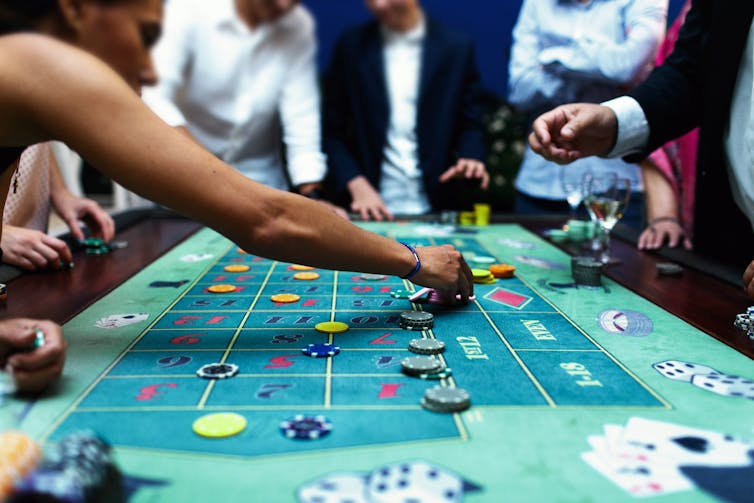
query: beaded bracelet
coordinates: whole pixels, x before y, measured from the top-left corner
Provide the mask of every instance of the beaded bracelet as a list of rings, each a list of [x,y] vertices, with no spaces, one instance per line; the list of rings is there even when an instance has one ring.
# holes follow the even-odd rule
[[[403,279],[410,279],[418,273],[421,267],[421,261],[414,247],[409,244],[404,242],[399,242],[404,246],[412,253],[416,261],[416,264],[412,271],[406,275],[401,277]]]

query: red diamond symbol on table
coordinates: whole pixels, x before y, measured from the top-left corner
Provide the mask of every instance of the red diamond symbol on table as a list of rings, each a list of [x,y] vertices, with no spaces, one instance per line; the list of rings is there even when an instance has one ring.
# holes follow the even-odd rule
[[[487,299],[500,304],[520,310],[528,304],[533,298],[522,294],[501,288],[496,288],[483,297]]]

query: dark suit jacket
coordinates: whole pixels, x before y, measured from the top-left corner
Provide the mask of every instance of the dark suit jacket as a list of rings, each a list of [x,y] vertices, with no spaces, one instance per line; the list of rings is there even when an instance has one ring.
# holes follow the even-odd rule
[[[628,94],[638,101],[645,113],[650,127],[649,143],[645,155],[666,142],[696,127],[701,125],[695,200],[694,242],[696,251],[742,267],[754,258],[754,233],[748,219],[738,208],[731,196],[724,143],[734,88],[754,15],[754,2],[737,0],[696,0],[688,14],[673,52],[661,67],[656,68],[648,79]]]
[[[478,100],[480,83],[472,41],[465,35],[447,28],[427,18],[422,53],[417,124],[419,162],[430,203],[435,210],[455,207],[460,183],[439,184],[438,177],[459,158],[471,158],[486,161]],[[386,87],[380,27],[375,21],[345,31],[336,45],[330,66],[325,75],[323,99],[323,141],[331,176],[338,190],[343,191],[350,180],[363,174],[378,191],[390,111]]]

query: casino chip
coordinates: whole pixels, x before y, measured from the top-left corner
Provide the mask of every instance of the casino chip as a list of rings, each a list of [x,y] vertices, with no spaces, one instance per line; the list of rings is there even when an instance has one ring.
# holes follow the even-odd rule
[[[380,274],[365,273],[361,273],[359,277],[363,280],[370,281],[377,281],[386,280],[388,276]]]
[[[294,303],[300,301],[300,296],[296,294],[288,294],[285,293],[281,294],[277,294],[270,296],[270,300],[277,303]]]
[[[496,260],[494,257],[486,256],[475,256],[470,258],[470,260],[476,263],[481,264],[492,264],[496,262]]]
[[[250,267],[248,265],[238,264],[233,264],[223,267],[224,271],[229,272],[236,273],[241,272],[245,272],[250,270]]]
[[[423,330],[432,328],[433,324],[434,316],[430,313],[422,311],[407,311],[400,314],[399,326],[404,329],[411,330]]]
[[[471,404],[471,399],[469,394],[466,390],[459,388],[455,388],[436,386],[427,390],[420,403],[424,409],[436,412],[451,413],[460,412],[469,408]]]
[[[437,339],[421,338],[417,338],[409,341],[408,349],[412,352],[419,354],[432,355],[442,353],[445,349],[445,343]]]
[[[303,265],[298,264],[294,264],[289,267],[290,270],[303,271],[311,271],[315,269],[314,267]]]
[[[280,431],[287,437],[293,439],[303,439],[308,440],[317,439],[328,434],[332,431],[332,423],[324,416],[320,415],[314,416],[297,415],[292,418],[280,423]]]
[[[236,291],[237,287],[233,285],[229,284],[215,284],[217,285],[212,285],[207,288],[208,291],[214,293],[228,293]]]
[[[675,263],[669,262],[658,262],[656,265],[657,272],[661,275],[679,275],[683,272],[683,268],[679,265]]]
[[[409,299],[412,295],[415,292],[411,292],[404,290],[394,290],[390,292],[390,296],[394,298],[401,299]]]
[[[239,372],[239,368],[236,364],[220,363],[213,363],[211,364],[206,364],[196,371],[197,376],[207,379],[226,379],[234,376]]]
[[[320,278],[319,274],[315,272],[299,272],[295,274],[294,273],[293,278],[297,280],[315,280]]]
[[[321,322],[316,324],[314,328],[318,331],[324,333],[331,333],[333,334],[338,333],[342,333],[346,332],[349,328],[348,324],[341,322],[334,321],[330,322]]]
[[[194,421],[192,428],[195,433],[201,436],[209,438],[223,438],[232,436],[242,432],[247,427],[247,421],[245,417],[236,413],[213,413],[201,417]]]
[[[496,280],[493,274],[487,269],[472,269],[473,282],[479,284],[490,284],[495,282]]]
[[[500,263],[502,264],[496,264],[489,266],[489,272],[496,278],[513,278],[515,270],[515,266],[510,265]]]
[[[427,380],[435,380],[446,379],[452,375],[452,369],[449,367],[444,367],[437,371],[428,373],[418,374],[419,378]]]
[[[306,347],[301,350],[303,354],[308,356],[321,358],[325,357],[329,357],[337,355],[340,351],[340,347],[332,344],[322,343],[324,344],[310,344]]]
[[[443,368],[443,362],[432,356],[412,356],[401,359],[401,365],[403,372],[409,375],[416,376],[423,374],[437,372]]]

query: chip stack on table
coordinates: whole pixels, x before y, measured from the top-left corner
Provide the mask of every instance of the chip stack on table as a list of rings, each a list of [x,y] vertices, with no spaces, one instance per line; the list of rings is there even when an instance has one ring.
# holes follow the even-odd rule
[[[112,463],[110,446],[94,432],[84,431],[68,435],[50,449],[38,469],[29,474],[17,487],[11,502],[22,501],[61,501],[75,503],[93,501],[121,501],[123,497],[123,488],[116,469]]]
[[[406,311],[401,313],[399,324],[401,328],[408,330],[421,330],[432,329],[434,317],[431,313],[421,311]]]
[[[496,280],[492,273],[487,269],[471,269],[472,274],[474,283],[481,284],[490,284],[495,282]]]
[[[460,412],[469,408],[471,404],[470,394],[465,390],[460,388],[453,388],[440,386],[436,386],[427,390],[421,401],[422,408],[435,412],[451,413]]]
[[[746,333],[748,337],[752,340],[754,340],[754,306],[749,306],[745,313],[737,314],[734,323],[735,328],[742,331]]]
[[[359,277],[360,279],[368,281],[380,281],[388,279],[386,275],[369,273],[361,273]]]
[[[571,264],[571,270],[574,280],[578,285],[591,286],[601,286],[602,267],[602,263],[590,257],[572,257]]]
[[[656,267],[658,274],[667,276],[672,275],[679,275],[683,273],[683,268],[679,265],[675,263],[671,262],[657,262]]]
[[[401,359],[401,363],[402,371],[408,375],[417,377],[423,374],[440,372],[444,367],[442,361],[432,356],[412,356]]]
[[[475,224],[478,226],[485,226],[489,225],[491,209],[490,205],[485,203],[478,203],[474,204]]]
[[[515,266],[507,264],[502,263],[498,264],[494,264],[489,266],[489,272],[496,278],[501,278],[508,279],[514,277]]]
[[[7,285],[3,283],[0,283],[0,302],[5,302],[7,299]]]
[[[22,432],[12,431],[7,431],[0,434],[0,501],[4,501],[11,494],[13,487],[35,469],[41,458],[41,449],[33,440]]]
[[[408,349],[412,352],[419,354],[428,355],[441,354],[445,349],[445,343],[437,339],[421,338],[416,338],[409,341]]]
[[[96,255],[101,255],[106,254],[112,251],[112,247],[102,239],[94,238],[88,238],[79,243],[85,250],[87,254]]]

